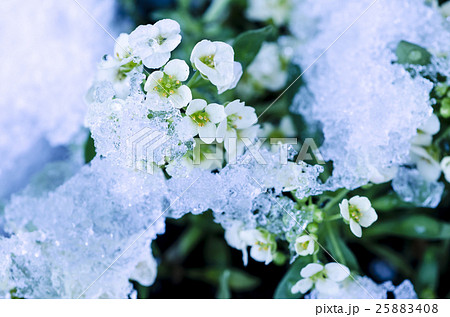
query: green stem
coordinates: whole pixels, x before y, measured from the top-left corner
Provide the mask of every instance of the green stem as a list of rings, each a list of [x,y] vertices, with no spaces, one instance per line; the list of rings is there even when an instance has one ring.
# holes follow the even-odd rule
[[[346,189],[343,189],[333,198],[324,206],[323,211],[326,212],[332,208],[335,204],[339,202],[347,195],[350,190]]]
[[[346,261],[342,251],[337,240],[337,238],[335,232],[332,228],[329,222],[326,222],[325,225],[329,235],[331,243],[333,246],[334,251],[335,249],[337,260],[338,260],[340,264],[346,265]]]
[[[199,83],[201,82],[202,78],[199,71],[196,71],[189,81],[188,81],[186,85],[191,89],[192,89],[198,86]]]
[[[333,221],[337,220],[342,219],[342,218],[341,214],[336,214],[332,216],[326,218],[327,221]]]

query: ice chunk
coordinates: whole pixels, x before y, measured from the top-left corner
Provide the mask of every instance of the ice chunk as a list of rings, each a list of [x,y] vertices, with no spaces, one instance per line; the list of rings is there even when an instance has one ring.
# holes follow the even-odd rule
[[[435,181],[431,182],[423,178],[423,177],[417,169],[412,169],[405,167],[401,167],[392,182],[392,186],[396,193],[406,202],[410,202],[418,206],[432,208],[437,207],[441,199],[445,187],[443,183]]]
[[[429,98],[429,93],[433,85],[429,80],[419,76],[411,76],[404,65],[396,64],[395,50],[398,43],[403,40],[418,44],[433,53],[448,52],[450,48],[450,34],[448,26],[438,11],[428,6],[421,0],[397,0],[375,3],[369,8],[373,0],[336,2],[310,0],[298,2],[291,25],[291,30],[301,42],[295,58],[304,71],[309,67],[302,78],[306,83],[306,87],[301,89],[292,106],[292,111],[303,114],[308,120],[317,120],[322,126],[325,140],[320,150],[325,159],[333,161],[333,174],[326,185],[327,189],[336,189],[340,187],[355,188],[368,182],[373,176],[373,171],[382,171],[392,166],[399,166],[407,161],[411,140],[420,124],[428,118],[432,111]],[[443,73],[447,73],[449,68],[442,62],[437,62]],[[364,16],[354,22],[366,10]]]
[[[128,279],[133,278],[149,285],[155,277],[155,266],[150,257],[150,244],[157,234],[164,231],[164,197],[166,193],[163,176],[137,172],[111,165],[107,160],[95,159],[91,166],[86,166],[75,176],[54,191],[40,195],[32,195],[14,196],[5,210],[5,216],[7,221],[6,230],[13,235],[0,241],[0,249],[10,261],[3,266],[1,271],[9,276],[1,276],[9,282],[0,285],[4,293],[14,286],[16,296],[30,298],[46,298],[50,297],[75,298],[79,296],[91,298],[107,297],[125,298],[131,293],[132,287]],[[111,268],[88,289],[87,288],[112,264]]]
[[[86,108],[83,98],[96,70],[96,63],[106,50],[114,46],[114,40],[74,1],[45,0],[39,1],[25,0],[20,2],[20,9],[16,1],[2,1],[0,8],[0,59],[3,65],[0,74],[0,93],[2,97],[0,101],[0,198],[7,197],[13,192],[24,187],[28,180],[28,176],[38,170],[48,162],[60,157],[62,145],[69,143],[82,126]],[[111,27],[115,9],[115,0],[79,0],[78,2],[102,25],[115,35],[118,31]]]

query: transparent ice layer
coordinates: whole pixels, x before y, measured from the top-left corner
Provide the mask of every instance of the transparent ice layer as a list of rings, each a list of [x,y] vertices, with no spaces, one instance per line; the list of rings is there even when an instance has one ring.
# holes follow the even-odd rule
[[[0,59],[2,63],[2,70],[0,74],[0,114],[0,199],[23,187],[32,173],[40,169],[46,162],[60,158],[64,149],[59,147],[69,143],[82,126],[86,108],[83,98],[96,71],[96,64],[105,51],[114,45],[113,39],[74,1],[46,0],[37,1],[33,0],[13,1],[7,0],[0,3]],[[111,27],[115,9],[115,0],[77,0],[101,25],[115,34]]]
[[[132,287],[128,280],[132,278],[146,285],[151,285],[156,275],[156,264],[151,255],[150,244],[157,234],[164,231],[164,210],[168,206],[163,198],[166,194],[163,176],[138,173],[112,165],[105,160],[95,159],[91,166],[86,166],[75,176],[54,191],[42,193],[29,187],[22,196],[13,196],[11,203],[4,209],[7,222],[6,230],[13,236],[0,239],[0,250],[2,260],[0,274],[0,295],[7,296],[10,290],[14,290],[13,296],[31,298],[76,298],[80,296],[91,298],[125,298],[130,295]],[[100,277],[111,264],[112,266]]]
[[[331,296],[319,293],[315,288],[306,298],[317,299],[371,299],[386,299],[388,296],[388,292],[392,292],[396,299],[416,299],[417,295],[412,284],[409,280],[406,280],[396,287],[391,282],[387,282],[380,284],[378,284],[366,276],[356,276],[355,279],[349,278],[343,284],[338,293]]]
[[[291,110],[304,115],[306,119],[319,122],[326,138],[320,150],[326,160],[332,160],[334,171],[326,186],[327,190],[341,187],[354,188],[366,183],[377,173],[383,174],[387,168],[405,163],[408,159],[411,138],[415,135],[417,128],[433,113],[428,96],[433,83],[419,76],[412,77],[403,66],[396,63],[395,47],[402,40],[418,44],[436,55],[450,50],[449,27],[437,10],[427,6],[422,0],[405,0],[377,1],[369,8],[373,1],[367,0],[336,1],[308,0],[298,2],[290,28],[300,42],[297,52],[296,60],[304,71],[311,66],[302,77],[306,84],[297,95]],[[358,21],[354,21],[368,8],[366,12]],[[447,74],[449,68],[441,70]],[[441,63],[441,67],[448,67]]]

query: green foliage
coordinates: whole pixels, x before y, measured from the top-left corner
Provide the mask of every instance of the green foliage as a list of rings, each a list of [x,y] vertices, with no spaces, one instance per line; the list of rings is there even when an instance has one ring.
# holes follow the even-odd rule
[[[398,59],[398,63],[403,64],[424,65],[428,65],[431,61],[431,55],[426,49],[419,46],[415,44],[405,41],[400,41],[396,49],[396,54]]]
[[[235,52],[235,60],[241,63],[245,69],[253,60],[259,51],[263,43],[275,34],[275,28],[271,26],[267,26],[262,28],[254,30],[247,31],[239,35],[235,40],[233,44],[233,48]]]
[[[303,267],[312,262],[312,258],[309,256],[304,257],[298,257],[292,264],[278,285],[275,291],[274,296],[275,299],[297,299],[302,297],[301,293],[293,294],[291,291],[292,286],[299,280],[301,279],[300,272]]]
[[[94,141],[90,133],[89,136],[85,144],[84,151],[84,153],[85,163],[89,163],[96,155],[96,151]]]
[[[431,239],[450,239],[450,224],[424,215],[412,215],[405,217],[400,217],[396,219],[388,220],[384,220],[381,222],[375,223],[372,227],[365,229],[364,234],[366,238],[377,236],[398,236],[410,238]]]

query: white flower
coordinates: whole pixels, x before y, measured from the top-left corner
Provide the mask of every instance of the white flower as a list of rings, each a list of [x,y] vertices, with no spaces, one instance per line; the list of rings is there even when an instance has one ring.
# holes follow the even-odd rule
[[[438,118],[434,113],[418,128],[417,135],[413,138],[412,143],[413,145],[422,146],[427,146],[431,144],[432,142],[432,136],[439,132],[440,128],[440,122]]]
[[[222,121],[226,117],[223,105],[213,103],[208,105],[206,101],[201,99],[195,99],[190,102],[186,111],[186,115],[182,120],[179,126],[179,133],[182,133],[189,138],[199,134],[201,140],[208,144],[212,143],[215,139],[216,133],[216,124]]]
[[[181,41],[180,28],[179,24],[175,21],[170,19],[163,19],[152,25],[151,24],[138,26],[129,36],[129,43],[134,55],[138,56],[142,60],[144,65],[149,68],[160,68],[169,60],[172,51],[178,46]]]
[[[437,181],[441,174],[441,168],[438,161],[435,160],[423,147],[415,146],[411,146],[410,153],[410,157],[413,163],[415,163],[418,171],[419,171],[423,178],[430,182]]]
[[[248,245],[242,238],[240,233],[244,231],[244,226],[242,222],[238,221],[234,221],[231,226],[231,227],[225,230],[225,238],[228,244],[232,247],[242,251],[243,255],[243,261],[244,265],[247,265],[248,261],[248,253],[247,249]]]
[[[240,63],[234,61],[234,52],[232,47],[228,44],[219,41],[213,42],[207,40],[203,40],[195,45],[190,58],[192,65],[207,79],[218,88],[218,93],[220,94],[226,90],[234,88],[237,84],[242,75],[242,67]]]
[[[355,236],[360,237],[362,236],[362,231],[361,227],[368,227],[378,219],[377,213],[371,206],[370,200],[366,197],[354,196],[350,200],[344,199],[339,205],[341,214],[344,219],[349,222],[351,231]]]
[[[255,260],[259,262],[263,262],[268,265],[273,259],[277,247],[274,236],[267,231],[262,229],[252,229],[248,230],[241,231],[240,236],[245,243],[250,247],[250,256]]]
[[[450,183],[450,156],[445,156],[441,161],[440,165],[445,177],[446,181]]]
[[[246,15],[249,20],[256,21],[268,21],[272,20],[275,25],[279,26],[284,24],[289,21],[291,15],[292,9],[292,0],[249,0],[249,5],[246,12]]]
[[[125,33],[121,33],[117,39],[116,38],[116,43],[114,49],[114,58],[115,58],[120,61],[124,59],[131,60],[131,52],[132,52],[131,48],[129,44],[129,35]]]
[[[300,274],[303,279],[299,280],[291,289],[291,293],[299,293],[297,292],[306,293],[314,286],[319,292],[332,295],[339,291],[339,283],[346,279],[350,274],[350,270],[345,266],[338,263],[329,263],[324,266],[324,265],[316,263],[310,263],[301,270]]]
[[[298,237],[297,237],[295,241],[295,250],[298,255],[303,256],[311,255],[315,253],[318,247],[317,243],[316,242],[316,237],[312,235],[303,235]]]
[[[367,165],[367,169],[369,170],[369,181],[375,184],[379,184],[387,182],[392,180],[396,175],[398,171],[398,166],[393,166],[381,168],[377,168],[372,165]]]
[[[259,128],[258,126],[253,126],[257,121],[257,116],[253,107],[245,106],[245,103],[238,100],[234,100],[228,104],[225,108],[226,117],[219,123],[216,136],[219,143],[223,142],[226,150],[237,155],[243,154],[244,146],[242,138],[253,139],[257,136]],[[231,138],[236,140],[236,149],[230,147],[229,139]]]
[[[149,94],[155,94],[159,96],[163,99],[168,99],[175,108],[184,108],[192,99],[192,93],[188,86],[182,84],[183,81],[187,80],[189,73],[189,67],[184,61],[177,59],[168,62],[164,67],[164,71],[155,71],[150,74],[144,88]]]
[[[247,70],[248,74],[252,76],[257,85],[264,87],[271,91],[275,91],[279,90],[285,86],[288,78],[287,68],[283,65],[281,53],[278,44],[265,42],[253,61],[249,66]]]

